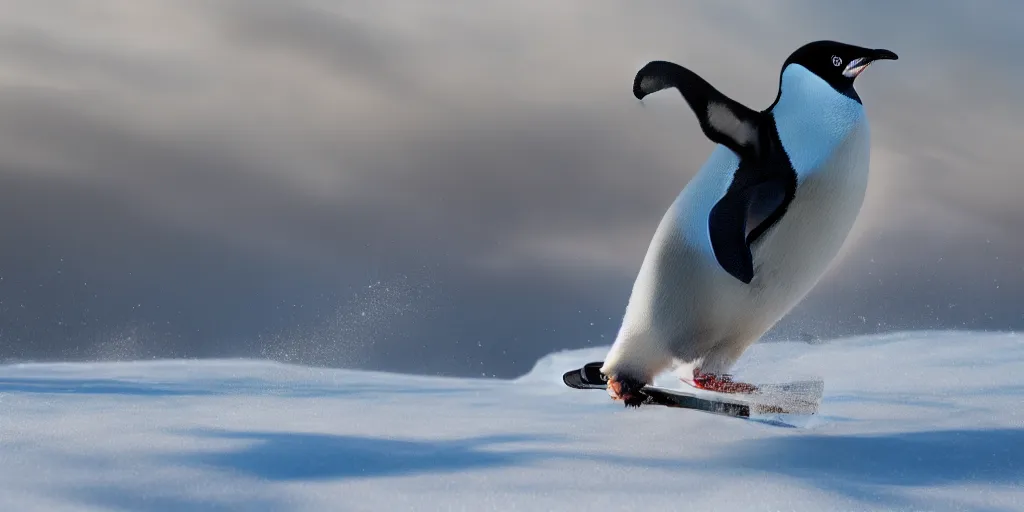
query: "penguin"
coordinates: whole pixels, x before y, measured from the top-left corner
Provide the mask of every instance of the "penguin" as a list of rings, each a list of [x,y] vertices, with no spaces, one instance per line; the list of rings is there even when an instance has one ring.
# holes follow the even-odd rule
[[[769,107],[758,112],[724,95],[693,71],[669,61],[650,61],[637,72],[632,89],[637,100],[664,89],[676,88],[693,111],[705,136],[716,144],[709,158],[674,200],[657,227],[636,278],[615,339],[601,367],[610,397],[636,407],[644,400],[638,391],[666,370],[686,368],[679,378],[697,388],[730,393],[756,392],[756,386],[733,380],[727,372],[744,352],[806,296],[837,256],[859,213],[866,192],[870,152],[869,127],[862,101],[853,83],[873,61],[899,59],[891,50],[866,48],[834,41],[813,41],[798,48],[783,62],[776,99]]]

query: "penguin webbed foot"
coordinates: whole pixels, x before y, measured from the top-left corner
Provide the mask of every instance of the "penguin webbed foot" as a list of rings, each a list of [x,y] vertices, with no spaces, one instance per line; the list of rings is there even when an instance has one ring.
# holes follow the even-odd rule
[[[641,389],[647,384],[637,379],[627,376],[622,376],[616,375],[608,378],[607,387],[610,396],[615,400],[623,400],[625,407],[638,407],[647,401],[648,397]]]
[[[706,373],[702,372],[698,369],[694,369],[693,374],[693,385],[700,389],[724,393],[731,393],[748,394],[758,391],[758,387],[752,384],[732,380],[732,376],[728,374],[720,374]]]

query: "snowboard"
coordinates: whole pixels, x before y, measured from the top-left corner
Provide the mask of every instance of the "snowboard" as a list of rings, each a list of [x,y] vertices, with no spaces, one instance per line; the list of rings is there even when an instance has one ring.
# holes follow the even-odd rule
[[[729,394],[695,389],[692,393],[685,390],[668,388],[649,385],[644,387],[640,391],[645,397],[641,405],[653,405],[694,410],[741,418],[751,418],[756,416],[779,414],[812,415],[816,413],[822,397],[824,388],[822,380],[803,380],[777,384],[755,384],[759,390],[745,394]],[[607,377],[599,372],[604,362],[593,362],[563,374],[563,381],[568,387],[576,389],[594,389],[607,390]]]

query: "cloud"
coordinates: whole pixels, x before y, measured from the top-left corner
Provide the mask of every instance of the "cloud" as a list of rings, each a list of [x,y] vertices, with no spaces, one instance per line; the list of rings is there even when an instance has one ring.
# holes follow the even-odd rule
[[[433,284],[430,293],[410,292],[401,327],[357,355],[359,365],[420,371],[513,373],[535,356],[563,347],[609,342],[647,244],[663,212],[712,150],[684,102],[670,90],[639,103],[629,94],[634,72],[651,59],[668,59],[692,68],[739,102],[761,109],[774,100],[780,62],[808,39],[830,38],[895,50],[901,60],[876,64],[858,80],[873,129],[872,175],[867,204],[842,261],[779,332],[843,333],[881,326],[1019,328],[1020,261],[1024,208],[1018,200],[1022,102],[1016,96],[1024,77],[1012,49],[1021,45],[1011,20],[1024,9],[1011,1],[986,9],[955,2],[826,6],[812,2],[703,4],[568,1],[550,5],[499,2],[481,10],[466,0],[427,5],[413,2],[127,1],[28,3],[4,0],[0,33],[0,231],[8,235],[0,261],[0,307],[11,320],[0,335],[0,357],[57,357],[103,333],[132,328],[161,340],[136,344],[152,354],[197,355],[280,353],[259,344],[305,336],[320,345],[286,349],[344,364],[322,345],[354,329],[352,293],[378,281],[409,283],[409,275]],[[971,303],[954,314],[933,313],[936,303]],[[999,289],[979,283],[999,279]]]

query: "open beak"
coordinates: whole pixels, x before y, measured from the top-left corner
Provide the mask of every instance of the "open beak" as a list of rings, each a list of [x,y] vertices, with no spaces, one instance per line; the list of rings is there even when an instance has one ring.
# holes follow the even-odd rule
[[[856,59],[850,61],[844,70],[843,75],[849,78],[855,78],[860,74],[873,62],[877,60],[897,60],[898,56],[892,51],[881,49],[872,50],[870,55]]]

